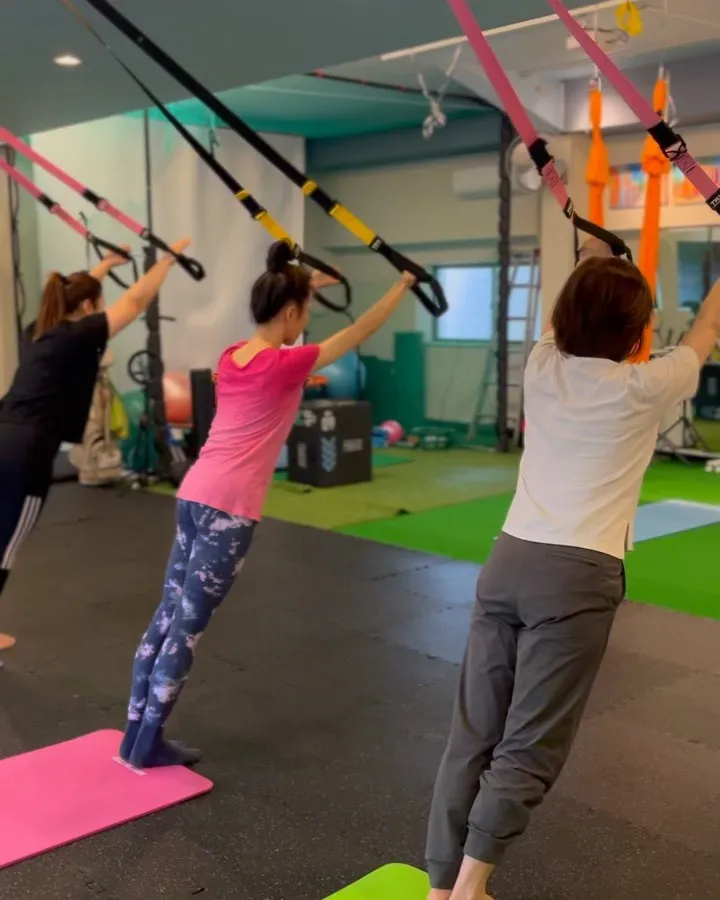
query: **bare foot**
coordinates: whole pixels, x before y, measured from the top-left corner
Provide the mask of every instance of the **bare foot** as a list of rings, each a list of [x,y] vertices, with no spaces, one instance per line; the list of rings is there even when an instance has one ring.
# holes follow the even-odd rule
[[[0,633],[0,651],[7,650],[11,649],[15,644],[17,640],[12,636]]]
[[[494,865],[477,860],[466,855],[463,860],[456,884],[451,896],[451,900],[493,900],[487,893],[487,883],[494,869]]]
[[[464,894],[457,894],[457,900],[494,900],[491,896],[485,893],[481,894],[470,893]],[[452,900],[456,900],[456,896],[452,895]]]

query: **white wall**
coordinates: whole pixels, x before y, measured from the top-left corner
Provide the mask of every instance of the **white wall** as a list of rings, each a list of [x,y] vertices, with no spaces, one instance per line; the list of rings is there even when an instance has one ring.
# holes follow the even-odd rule
[[[163,309],[168,315],[177,316],[177,323],[162,322],[163,354],[168,372],[215,366],[220,353],[231,343],[249,337],[253,329],[249,313],[249,295],[252,284],[265,269],[266,254],[273,238],[252,219],[227,188],[197,157],[191,149],[167,124],[152,122],[152,155],[154,230],[165,239],[192,236],[194,243],[189,253],[204,264],[207,276],[198,284],[182,272],[174,273],[172,282],[163,293]],[[220,145],[215,151],[216,157],[299,242],[303,241],[305,205],[301,192],[234,133],[223,129],[219,134]],[[304,168],[304,140],[286,135],[267,135],[267,140],[300,169]]]
[[[480,157],[461,157],[428,163],[332,173],[318,179],[328,193],[348,207],[391,244],[425,266],[493,261],[497,258],[498,202],[496,198],[469,201],[457,199],[452,190],[452,172],[479,164]],[[428,336],[426,363],[427,395],[426,416],[449,421],[469,421],[483,374],[486,348],[432,344],[432,317],[412,298],[398,312],[391,323],[367,342],[364,352],[392,359],[394,331],[421,330]],[[363,311],[387,289],[395,277],[394,270],[381,258],[365,249],[348,233],[313,205],[308,203],[306,226],[306,249],[341,267],[353,286],[355,315]],[[514,197],[512,211],[512,241],[517,250],[533,248],[537,238],[538,201],[536,196]],[[311,336],[316,339],[343,325],[340,319],[325,315],[316,317]]]
[[[144,223],[146,219],[146,209],[142,120],[117,116],[97,121],[55,130],[31,137],[32,147],[101,195],[105,196],[123,211]],[[76,234],[37,204],[36,209],[38,232],[39,273],[43,281],[52,270],[67,273],[88,267],[87,246]],[[141,241],[108,216],[100,213],[92,206],[40,168],[35,165],[33,179],[38,186],[75,216],[82,210],[88,218],[90,229],[101,237],[119,244],[130,244],[134,252],[140,253]],[[113,377],[120,391],[128,389],[130,384],[125,372],[126,360],[144,343],[144,325],[137,321],[114,340],[112,346],[116,361],[113,370]],[[105,297],[108,302],[115,300],[121,292],[109,279],[105,286]],[[121,278],[129,277],[125,270],[120,270]],[[89,264],[94,265],[96,258],[94,253]]]
[[[214,366],[221,351],[233,342],[248,336],[250,329],[248,306],[250,285],[264,269],[265,257],[271,239],[257,223],[253,222],[225,186],[200,161],[193,152],[166,124],[151,120],[151,152],[153,227],[156,233],[169,242],[188,235],[194,239],[189,254],[202,261],[208,276],[198,284],[176,266],[161,293],[161,312],[178,318],[175,323],[162,322],[163,354],[167,371]],[[143,121],[138,117],[119,116],[33,136],[32,146],[144,225],[148,220]],[[234,134],[222,130],[217,158],[256,195],[300,242],[303,237],[304,205],[302,194]],[[71,271],[87,267],[85,245],[74,233],[42,208],[37,207],[39,269],[43,276],[52,270]],[[141,240],[36,167],[33,180],[75,215],[82,208],[88,217],[91,230],[114,243],[130,243],[142,263]],[[120,392],[133,388],[124,368],[130,355],[145,346],[146,332],[144,322],[136,322],[113,341],[113,378]],[[299,166],[304,164],[304,140],[295,137],[271,136],[270,141]],[[107,301],[115,300],[121,291],[108,279],[105,292]],[[203,141],[206,136],[198,130],[194,133]]]

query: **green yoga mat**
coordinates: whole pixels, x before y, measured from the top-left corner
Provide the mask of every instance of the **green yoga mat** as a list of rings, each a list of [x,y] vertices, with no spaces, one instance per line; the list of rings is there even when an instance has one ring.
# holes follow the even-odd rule
[[[325,900],[426,900],[429,889],[428,876],[423,872],[410,866],[402,864],[388,864],[351,885],[332,895]]]

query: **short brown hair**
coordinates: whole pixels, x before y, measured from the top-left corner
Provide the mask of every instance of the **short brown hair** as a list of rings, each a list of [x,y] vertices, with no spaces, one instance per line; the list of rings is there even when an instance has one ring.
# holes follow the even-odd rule
[[[605,358],[617,362],[625,361],[639,349],[644,331],[651,321],[653,306],[652,292],[646,280],[638,268],[624,259],[592,257],[580,263],[568,279],[559,296],[552,314],[552,324],[557,347],[564,354],[581,357]]]

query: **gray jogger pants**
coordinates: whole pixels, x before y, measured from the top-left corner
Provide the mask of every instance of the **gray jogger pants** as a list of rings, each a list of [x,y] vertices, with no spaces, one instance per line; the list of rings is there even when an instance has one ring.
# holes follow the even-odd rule
[[[499,864],[508,845],[526,830],[531,810],[539,804],[558,777],[569,753],[604,654],[614,618],[625,592],[623,561],[595,551],[523,541],[502,533],[478,579],[476,603],[462,669],[449,740],[437,778],[431,810],[426,854],[431,883],[437,889],[452,889],[464,855],[491,864]]]

